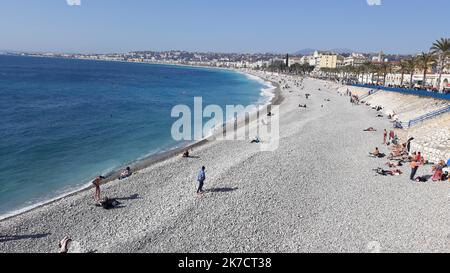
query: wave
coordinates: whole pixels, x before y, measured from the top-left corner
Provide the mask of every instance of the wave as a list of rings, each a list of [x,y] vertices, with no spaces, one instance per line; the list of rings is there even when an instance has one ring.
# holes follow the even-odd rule
[[[247,73],[240,71],[237,72],[240,73],[244,75],[250,80],[256,81],[264,85],[264,87],[260,89],[260,93],[261,97],[257,102],[257,104],[261,104],[265,106],[271,103],[271,102],[275,96],[275,91],[276,87],[272,84],[272,82],[265,80],[262,78],[252,74]]]
[[[175,151],[179,149],[183,149],[212,137],[216,134],[220,126],[226,126],[227,124],[234,123],[235,119],[225,120],[224,124],[218,125],[210,130],[210,131],[201,141],[186,141],[186,142],[161,149],[152,150],[130,162],[116,162],[111,166],[101,171],[108,178],[114,177],[122,169],[127,166],[140,166],[149,167],[145,163],[150,161],[155,158]],[[13,210],[0,215],[0,220],[2,220],[16,216],[43,206],[50,204],[67,197],[86,190],[91,187],[91,180],[82,181],[76,185],[66,187],[41,198],[31,200],[24,205],[24,207]],[[257,76],[239,71],[234,71],[244,75],[248,80],[260,82],[263,86],[260,90],[260,97],[256,103],[263,107],[269,105],[275,96],[275,91],[276,87],[272,85],[272,83]]]

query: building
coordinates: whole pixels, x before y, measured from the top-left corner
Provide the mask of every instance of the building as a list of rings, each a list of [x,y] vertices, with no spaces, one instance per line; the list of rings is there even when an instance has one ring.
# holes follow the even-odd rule
[[[377,55],[379,56],[375,56],[372,58],[372,62],[377,63],[387,62],[389,60],[385,58],[385,53],[383,51],[379,51],[381,52]]]
[[[364,63],[368,61],[366,57],[363,54],[353,53],[348,57],[344,59],[344,66],[360,66],[364,64]]]
[[[326,53],[324,54],[320,54],[320,57],[319,68],[337,68],[338,59],[338,55],[330,53]]]
[[[337,55],[337,59],[336,66],[339,68],[345,66],[345,57],[341,56],[342,55]]]
[[[302,62],[303,58],[304,57],[289,57],[289,63],[288,65],[289,67],[293,65],[294,64],[304,64],[303,60]]]

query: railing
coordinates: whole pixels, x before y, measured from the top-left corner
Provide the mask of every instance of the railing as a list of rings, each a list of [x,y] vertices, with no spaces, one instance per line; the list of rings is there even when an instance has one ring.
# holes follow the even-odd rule
[[[450,106],[448,106],[446,107],[438,110],[424,115],[417,118],[409,121],[408,124],[408,128],[409,128],[419,123],[436,117],[445,113],[450,112]]]
[[[377,89],[376,90],[372,90],[370,91],[366,94],[359,97],[359,100],[362,100],[369,97],[370,96],[378,92],[379,91],[381,90]]]
[[[449,100],[450,102],[450,93],[446,94],[441,93],[431,92],[424,90],[420,90],[408,89],[389,87],[372,85],[356,84],[350,84],[350,86],[360,87],[364,88],[368,88],[376,90],[380,90],[396,92],[409,95],[414,95],[424,97],[428,97],[443,100]]]

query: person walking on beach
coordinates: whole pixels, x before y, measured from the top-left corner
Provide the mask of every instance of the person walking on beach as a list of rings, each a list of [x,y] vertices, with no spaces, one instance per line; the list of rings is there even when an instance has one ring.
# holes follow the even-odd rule
[[[419,164],[418,163],[414,158],[411,162],[410,167],[411,165],[411,171],[410,180],[414,181],[415,176],[419,167]]]
[[[384,129],[384,140],[383,144],[386,144],[387,143],[387,139],[388,133],[386,129]]]
[[[99,202],[101,197],[100,187],[102,180],[106,177],[100,176],[96,178],[92,183],[95,187],[94,200],[97,202]]]
[[[204,191],[203,190],[204,182],[206,178],[205,171],[205,166],[203,166],[200,171],[198,175],[197,180],[199,182],[199,186],[197,192],[197,194],[203,194]]]

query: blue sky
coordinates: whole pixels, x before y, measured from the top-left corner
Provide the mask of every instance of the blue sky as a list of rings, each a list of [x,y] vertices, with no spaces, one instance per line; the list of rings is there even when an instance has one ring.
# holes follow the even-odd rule
[[[176,49],[194,51],[240,52],[276,52],[280,53],[293,52],[303,48],[329,49],[334,48],[348,48],[359,51],[376,51],[383,50],[389,53],[414,53],[419,51],[428,50],[433,41],[442,37],[450,37],[450,0],[382,0],[381,6],[369,6],[366,0],[181,0],[81,0],[81,6],[69,6],[65,0],[0,0],[0,50],[44,51],[63,52],[123,52],[135,50],[163,50]]]

